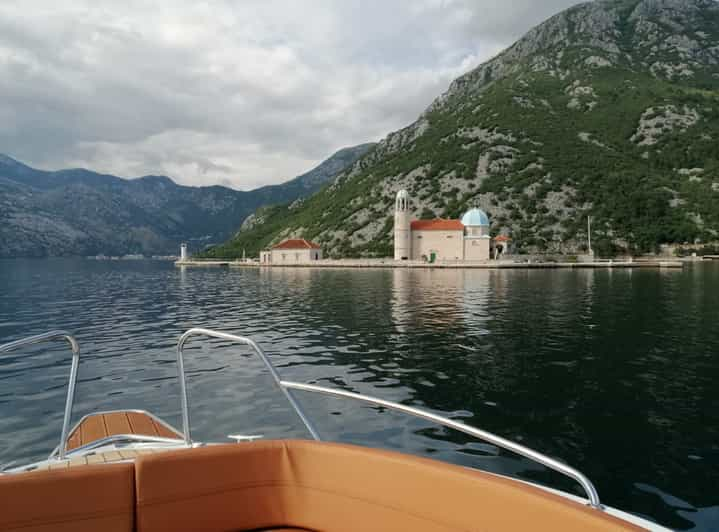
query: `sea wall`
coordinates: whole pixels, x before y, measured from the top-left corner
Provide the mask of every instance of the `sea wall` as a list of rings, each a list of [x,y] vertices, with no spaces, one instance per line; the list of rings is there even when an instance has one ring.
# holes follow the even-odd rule
[[[566,262],[556,261],[535,261],[530,258],[521,260],[484,261],[480,262],[460,261],[439,261],[431,264],[425,261],[396,261],[392,259],[328,259],[316,261],[281,264],[262,264],[256,261],[249,260],[243,261],[195,261],[191,260],[174,262],[178,266],[203,267],[222,266],[226,267],[267,268],[292,268],[301,267],[324,268],[411,268],[434,269],[539,269],[562,268],[575,269],[598,268],[604,269],[621,268],[682,268],[685,262],[668,260],[642,260],[620,261],[609,260],[601,261]]]

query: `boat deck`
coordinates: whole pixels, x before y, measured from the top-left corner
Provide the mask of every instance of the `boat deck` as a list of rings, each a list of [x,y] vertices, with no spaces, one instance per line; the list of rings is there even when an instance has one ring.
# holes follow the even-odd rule
[[[100,452],[96,452],[89,454],[64,460],[53,461],[44,463],[33,470],[48,470],[63,469],[78,466],[118,462],[122,461],[133,460],[139,456],[149,454],[153,454],[171,450],[173,449],[151,448],[146,449],[130,450],[121,450]]]
[[[68,438],[67,450],[69,451],[103,438],[115,435],[132,434],[179,439],[183,438],[182,434],[144,412],[130,411],[118,411],[116,412],[94,414],[83,418],[70,434]]]

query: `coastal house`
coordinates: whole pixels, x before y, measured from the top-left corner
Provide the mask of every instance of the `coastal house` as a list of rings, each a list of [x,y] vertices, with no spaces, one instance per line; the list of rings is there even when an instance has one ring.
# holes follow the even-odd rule
[[[395,260],[424,260],[429,262],[442,261],[485,261],[490,259],[491,255],[492,240],[490,234],[490,222],[486,213],[478,208],[469,209],[460,220],[448,219],[420,220],[410,220],[409,197],[407,190],[400,190],[397,195],[395,206]]]
[[[296,264],[322,260],[322,250],[319,245],[305,239],[290,239],[284,241],[268,250],[265,250],[260,253],[260,262],[263,264]]]

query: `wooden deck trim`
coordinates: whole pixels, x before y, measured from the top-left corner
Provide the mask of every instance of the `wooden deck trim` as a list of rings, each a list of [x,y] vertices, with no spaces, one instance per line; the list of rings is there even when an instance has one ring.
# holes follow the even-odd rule
[[[72,450],[103,438],[120,434],[133,434],[160,437],[182,439],[182,434],[174,432],[145,413],[126,411],[120,411],[107,414],[93,414],[84,419],[71,433],[68,438],[67,450]]]
[[[66,469],[79,466],[110,463],[133,460],[142,455],[158,453],[174,450],[171,448],[163,449],[161,448],[109,451],[101,453],[94,453],[72,458],[64,461],[54,461],[43,465],[37,468],[37,470],[49,470]]]

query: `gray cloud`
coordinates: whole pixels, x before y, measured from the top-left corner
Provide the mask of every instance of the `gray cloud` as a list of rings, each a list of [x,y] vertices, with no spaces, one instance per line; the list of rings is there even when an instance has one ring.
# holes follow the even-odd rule
[[[80,166],[120,175],[166,174],[184,184],[199,185],[221,183],[244,189],[279,182],[305,171],[340,147],[378,139],[410,123],[454,78],[497,53],[542,20],[578,1],[574,0],[412,0],[308,0],[301,2],[270,0],[218,0],[202,2],[179,0],[67,0],[3,0],[0,6],[0,151],[42,168]]]

